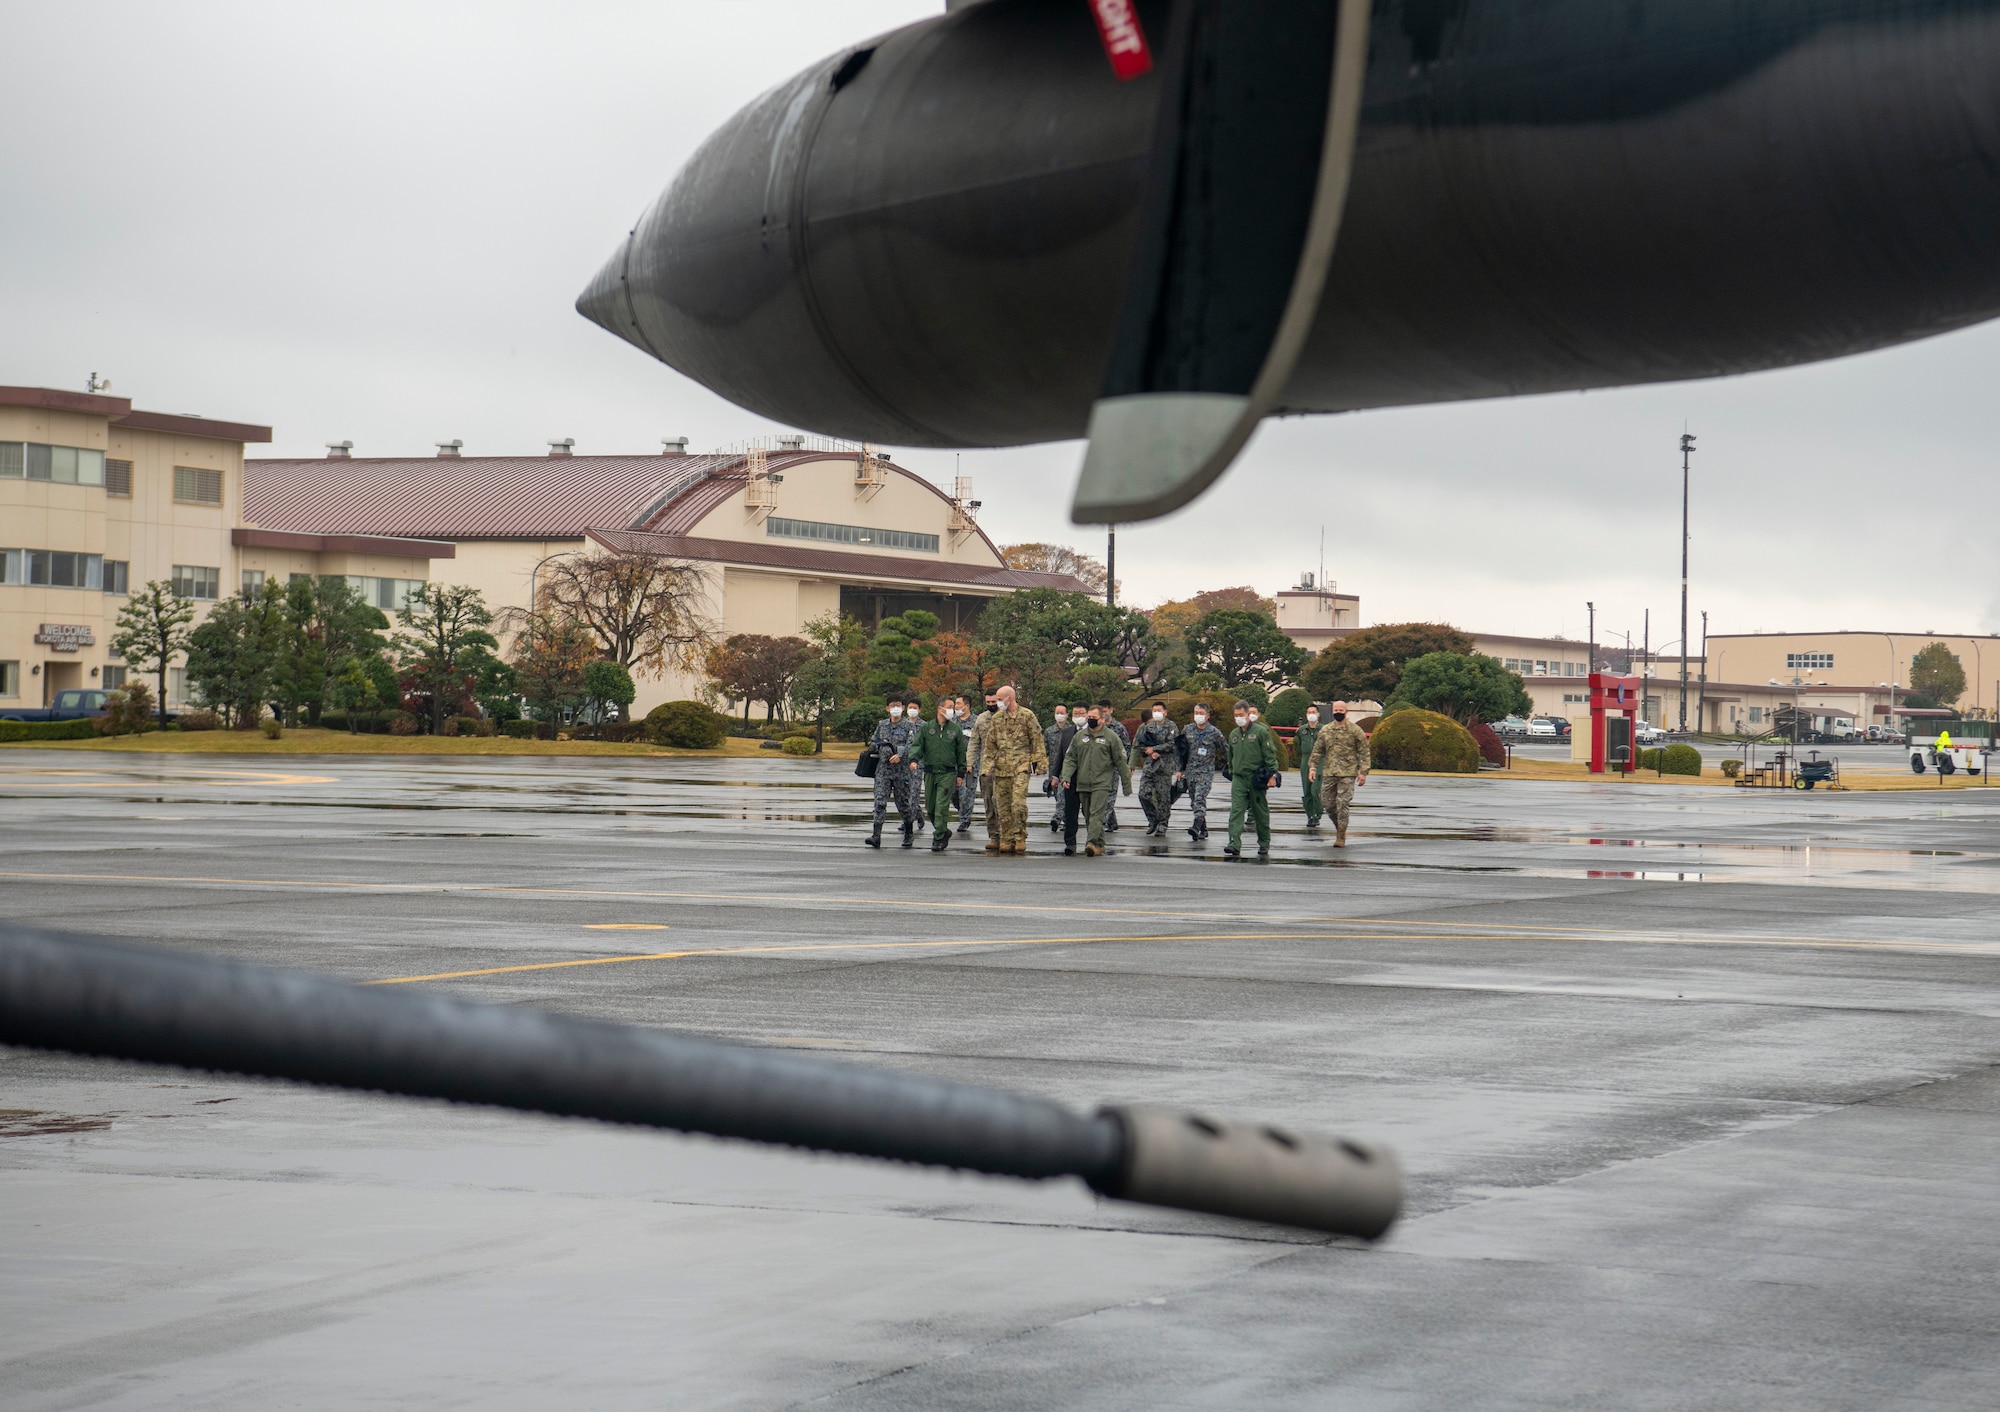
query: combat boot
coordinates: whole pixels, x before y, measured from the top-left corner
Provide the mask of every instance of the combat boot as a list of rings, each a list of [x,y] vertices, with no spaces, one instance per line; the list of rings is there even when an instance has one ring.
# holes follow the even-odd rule
[[[907,822],[903,825],[901,848],[908,849],[913,848],[914,836],[914,825]]]
[[[1334,847],[1346,847],[1346,829],[1338,829],[1334,841]]]
[[[865,845],[879,849],[881,845],[881,832],[883,827],[879,824],[875,824],[871,833],[864,841]]]
[[[931,848],[934,853],[940,853],[946,851],[950,838],[949,834],[934,837]]]
[[[1094,843],[1087,843],[1084,851],[1086,857],[1097,857],[1103,855],[1104,849],[1101,845]]]
[[[1224,855],[1233,860],[1240,858],[1240,848],[1228,845],[1225,845],[1223,849]]]
[[[985,846],[985,852],[990,855],[998,855],[1003,851],[1002,846],[997,838],[993,838],[988,840]]]

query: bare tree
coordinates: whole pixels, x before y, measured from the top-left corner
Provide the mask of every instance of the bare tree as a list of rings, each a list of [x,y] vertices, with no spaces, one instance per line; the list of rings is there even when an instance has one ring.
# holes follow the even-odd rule
[[[702,573],[696,565],[646,550],[619,550],[598,554],[568,556],[551,562],[539,591],[538,609],[576,621],[596,638],[605,658],[634,671],[658,677],[671,670],[698,671],[714,635]]]

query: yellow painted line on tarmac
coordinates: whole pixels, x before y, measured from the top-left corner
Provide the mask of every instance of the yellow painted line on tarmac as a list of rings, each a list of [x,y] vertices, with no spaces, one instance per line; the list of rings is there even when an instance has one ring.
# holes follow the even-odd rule
[[[942,899],[878,898],[781,894],[541,888],[506,885],[361,881],[256,879],[192,875],[81,874],[0,870],[0,879],[126,883],[399,893],[432,893],[625,900],[742,902],[773,906],[795,905],[1139,917],[1195,921],[1397,927],[1410,930],[1395,935],[1408,939],[1563,939],[1702,944],[1876,946],[1948,951],[1981,950],[1985,944],[1875,942],[1861,939],[1812,935],[1786,937],[1760,933],[1684,933],[1621,928],[1427,920],[1290,913],[1213,912],[1173,909],[1003,903]]]
[[[641,955],[626,955],[525,964],[373,980],[362,985],[387,985],[458,979],[513,973],[637,962],[731,956],[898,950],[934,950],[1126,943],[1328,940],[1452,941],[1601,940],[1596,937],[1524,937],[1514,934],[1441,934],[1325,932],[1321,933],[1248,932],[1231,934],[1110,935],[935,941],[862,942],[705,948]],[[1893,940],[1681,937],[1662,934],[1643,939],[1663,944],[1801,947],[1924,952],[1971,952],[1995,954],[1988,945]]]

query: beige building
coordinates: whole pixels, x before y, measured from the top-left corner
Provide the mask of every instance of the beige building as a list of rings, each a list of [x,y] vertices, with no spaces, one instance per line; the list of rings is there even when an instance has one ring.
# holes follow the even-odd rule
[[[1010,570],[976,521],[977,502],[962,478],[951,495],[873,452],[834,443],[810,449],[803,437],[780,437],[776,447],[692,456],[676,441],[662,455],[578,456],[558,442],[547,456],[467,457],[447,443],[434,458],[354,458],[338,447],[328,459],[249,461],[245,520],[256,532],[449,540],[456,556],[431,577],[477,588],[492,608],[529,608],[551,560],[613,549],[646,548],[686,562],[699,570],[715,634],[797,635],[811,619],[843,612],[869,624],[912,608],[936,612],[946,631],[967,629],[991,599],[1029,586],[1084,591],[1086,585],[1068,576]],[[639,680],[639,713],[662,701],[698,695],[706,684],[698,675]]]
[[[269,427],[134,410],[127,399],[44,388],[0,388],[0,709],[43,706],[64,688],[120,687],[128,670],[109,650],[128,593],[158,579],[206,613],[207,606],[273,574],[349,575],[376,602],[384,597],[383,584],[423,580],[430,557],[450,557],[451,545],[302,535],[264,536],[242,526],[244,445],[270,441]],[[185,704],[184,674],[176,667],[169,676],[169,704]]]
[[[2000,637],[1926,632],[1837,631],[1809,633],[1716,634],[1707,639],[1707,655],[1717,682],[1767,684],[1775,679],[1789,691],[1794,676],[1812,684],[1841,684],[1847,694],[1865,693],[1886,711],[1889,684],[1894,684],[1899,697],[1908,688],[1911,659],[1930,643],[1942,641],[1963,667],[1968,685],[1956,707],[1967,715],[1990,715],[2000,700]],[[1986,667],[1983,657],[1990,648],[1994,653],[1994,666]]]
[[[1279,591],[1275,596],[1277,625],[1297,645],[1315,653],[1360,626],[1360,601],[1358,595],[1339,593],[1334,586],[1316,584],[1313,574],[1305,574],[1294,588]]]

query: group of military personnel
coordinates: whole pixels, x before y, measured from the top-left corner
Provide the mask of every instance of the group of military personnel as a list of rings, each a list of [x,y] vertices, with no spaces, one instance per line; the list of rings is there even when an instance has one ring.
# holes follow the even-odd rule
[[[1240,858],[1246,823],[1254,829],[1259,858],[1269,857],[1270,791],[1282,784],[1279,744],[1256,707],[1240,699],[1233,706],[1235,729],[1227,738],[1198,702],[1186,727],[1172,721],[1163,702],[1152,702],[1136,732],[1128,732],[1107,700],[1090,707],[1056,706],[1046,729],[1010,686],[1001,686],[975,714],[964,696],[940,698],[931,720],[921,720],[921,701],[892,697],[863,754],[873,756],[873,828],[865,843],[879,850],[890,804],[900,816],[903,848],[913,847],[916,831],[930,821],[933,851],[944,852],[954,836],[950,816],[957,813],[956,836],[965,837],[983,803],[989,854],[1026,854],[1029,780],[1044,775],[1043,792],[1056,803],[1048,828],[1063,835],[1065,854],[1074,855],[1080,827],[1086,856],[1102,856],[1106,830],[1117,830],[1116,798],[1133,795],[1133,768],[1149,837],[1168,835],[1172,808],[1183,796],[1189,801],[1192,840],[1208,838],[1208,796],[1217,772],[1231,782],[1226,856]],[[1345,847],[1354,789],[1366,782],[1370,761],[1368,736],[1347,718],[1346,702],[1333,702],[1325,725],[1315,704],[1295,738],[1308,829],[1317,830],[1323,816],[1332,816],[1336,847]]]

